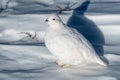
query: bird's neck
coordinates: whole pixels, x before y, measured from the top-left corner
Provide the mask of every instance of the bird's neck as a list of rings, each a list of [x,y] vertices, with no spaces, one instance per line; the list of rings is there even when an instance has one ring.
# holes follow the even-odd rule
[[[51,28],[52,28],[56,29],[57,27],[57,29],[62,28],[66,27],[65,26],[64,23],[53,23],[55,24],[51,24],[50,27]]]

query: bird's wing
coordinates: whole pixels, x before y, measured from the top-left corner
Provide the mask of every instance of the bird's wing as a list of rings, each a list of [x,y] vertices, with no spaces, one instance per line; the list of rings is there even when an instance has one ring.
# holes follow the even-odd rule
[[[70,32],[72,35],[69,36],[72,37],[75,39],[80,41],[82,45],[83,46],[89,49],[89,50],[93,50],[91,51],[95,53],[95,51],[90,42],[81,34],[75,29],[73,28],[68,28]]]

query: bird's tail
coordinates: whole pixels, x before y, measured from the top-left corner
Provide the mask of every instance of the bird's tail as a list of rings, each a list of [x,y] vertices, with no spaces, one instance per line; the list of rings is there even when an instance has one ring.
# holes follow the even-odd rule
[[[99,64],[103,66],[107,66],[107,63],[102,60],[103,59],[97,58],[97,60],[96,60],[98,64]]]

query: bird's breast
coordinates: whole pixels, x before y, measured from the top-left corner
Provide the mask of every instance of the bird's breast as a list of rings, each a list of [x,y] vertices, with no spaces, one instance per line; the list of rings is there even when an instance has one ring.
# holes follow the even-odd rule
[[[60,35],[54,30],[49,30],[46,32],[45,39],[45,44],[48,49],[51,50],[51,48],[53,48],[57,46],[56,43],[57,43],[56,38],[57,37]]]

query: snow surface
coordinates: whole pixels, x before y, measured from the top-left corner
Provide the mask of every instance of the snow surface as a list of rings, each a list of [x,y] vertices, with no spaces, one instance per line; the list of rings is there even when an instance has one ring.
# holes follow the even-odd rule
[[[76,8],[84,2],[86,0],[11,0],[9,4],[7,9],[5,8],[6,2],[9,0],[0,0],[0,6],[2,6],[0,10],[4,9],[6,10],[0,11],[0,80],[63,80],[61,79],[68,80],[120,80],[120,40],[119,42],[120,34],[120,2],[119,0],[91,0],[91,2],[85,14],[85,17],[84,15],[79,15],[80,20],[85,20],[86,18],[94,22],[103,34],[105,42],[103,43],[105,44],[101,43],[98,45],[102,45],[104,49],[104,53],[103,53],[105,57],[108,61],[109,63],[108,67],[94,66],[82,67],[62,68],[56,65],[54,62],[56,59],[48,50],[44,45],[44,40],[45,30],[46,30],[48,26],[44,21],[49,13],[51,13],[58,12],[58,8],[54,8],[56,7],[54,6],[59,4],[66,7],[66,3],[71,2],[71,4],[77,2],[77,4],[72,7],[71,10],[68,10],[64,12],[60,15],[62,19],[65,23],[67,23],[69,19],[73,14],[72,15],[72,10]],[[22,38],[28,35],[22,34],[20,33],[23,32],[28,32],[34,36],[36,31],[37,37],[36,35],[37,39],[33,39],[29,37],[24,39]],[[95,35],[97,33],[90,32],[92,33],[91,34],[87,36],[91,37]],[[87,33],[89,32],[84,32]],[[95,42],[97,45],[96,41]]]

